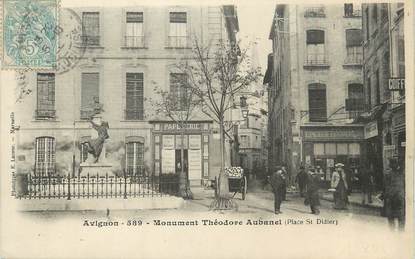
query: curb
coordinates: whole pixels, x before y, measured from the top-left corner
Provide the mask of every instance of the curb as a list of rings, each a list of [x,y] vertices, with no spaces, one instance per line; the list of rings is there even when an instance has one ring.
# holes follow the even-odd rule
[[[371,205],[369,204],[363,204],[359,202],[349,201],[349,205],[350,204],[361,207],[365,208],[374,209],[382,209],[382,206]],[[320,198],[321,199],[327,201],[334,202],[334,199],[332,198],[325,197],[321,195]]]

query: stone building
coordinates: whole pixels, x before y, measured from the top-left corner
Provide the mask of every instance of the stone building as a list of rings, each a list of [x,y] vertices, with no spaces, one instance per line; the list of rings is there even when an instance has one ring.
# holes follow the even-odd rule
[[[403,21],[403,4],[394,4],[383,3],[379,4],[366,4],[362,5],[363,14],[364,50],[364,89],[367,112],[360,116],[356,121],[365,123],[365,134],[368,164],[373,167],[378,174],[376,180],[379,185],[383,185],[382,181],[384,172],[388,166],[388,158],[397,155],[402,158],[405,154],[405,94],[404,90],[397,91],[389,89],[389,82],[391,78],[401,79],[405,79],[404,48]]]
[[[234,41],[239,28],[236,8],[232,6],[171,6],[167,7],[131,6],[107,8],[90,6],[85,8],[63,9],[60,18],[60,42],[62,49],[60,56],[63,60],[57,70],[34,72],[27,72],[20,80],[25,87],[32,90],[32,94],[24,97],[16,106],[16,122],[20,127],[17,141],[18,173],[34,172],[38,174],[65,174],[78,172],[79,164],[87,159],[88,153],[83,143],[91,137],[92,131],[88,119],[96,104],[102,105],[103,110],[102,117],[109,125],[109,137],[104,146],[105,162],[111,165],[111,172],[121,175],[124,170],[130,173],[151,174],[171,173],[177,171],[176,162],[180,160],[180,145],[177,125],[171,121],[159,117],[155,114],[149,99],[155,96],[155,87],[176,91],[180,102],[180,87],[175,82],[177,75],[173,68],[176,61],[190,52],[191,37],[197,37],[204,43],[217,40],[227,40]],[[207,117],[201,115],[195,117],[188,125],[184,143],[189,175],[192,184],[201,184],[203,179],[214,178],[219,171],[219,156],[215,150],[219,150],[219,140],[212,134],[217,126]],[[75,156],[75,171],[72,167],[72,156]]]
[[[360,6],[351,4],[337,5],[277,5],[274,16],[269,37],[272,42],[272,53],[269,57],[268,68],[264,82],[268,83],[269,141],[269,167],[285,163],[294,175],[301,164],[320,165],[327,181],[330,175],[336,162],[344,162],[347,170],[362,164],[363,143],[363,125],[350,123],[363,111],[363,100],[362,61],[363,57],[362,42],[361,15]]]

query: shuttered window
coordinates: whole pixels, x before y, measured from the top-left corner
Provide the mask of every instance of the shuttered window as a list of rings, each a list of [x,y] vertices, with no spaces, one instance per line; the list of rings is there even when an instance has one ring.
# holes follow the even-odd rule
[[[169,13],[170,17],[169,38],[169,46],[172,47],[186,47],[187,45],[187,13],[185,12],[171,12]]]
[[[361,84],[349,84],[348,87],[348,97],[352,99],[363,99],[364,95],[363,94],[363,85]]]
[[[126,47],[144,47],[143,32],[143,13],[141,12],[127,12],[126,15],[126,30],[125,41]]]
[[[95,103],[99,103],[99,73],[82,73],[81,85],[81,119],[85,119],[89,118],[92,114],[94,110],[94,105]]]
[[[143,120],[144,106],[143,80],[143,73],[127,73],[126,76],[126,120]]]
[[[41,176],[46,176],[54,174],[55,170],[55,139],[51,137],[37,137],[35,144],[35,171],[36,175]]]
[[[99,12],[83,12],[82,15],[82,27],[83,31],[82,36],[83,43],[86,45],[99,45],[100,43],[99,30],[100,32],[99,16]]]
[[[310,84],[308,94],[309,92],[309,120],[312,122],[323,122],[327,121],[327,110],[326,91],[326,87],[324,84],[320,84],[316,83],[317,84]]]
[[[182,111],[186,109],[188,105],[188,93],[184,83],[186,79],[186,75],[182,73],[171,73],[170,76],[170,91],[172,99],[172,101],[175,105],[175,110],[180,111]]]
[[[143,175],[144,173],[144,143],[140,142],[130,142],[126,144],[126,164],[127,174],[132,175]]]
[[[306,41],[307,45],[307,63],[310,64],[322,64],[326,63],[325,50],[325,36],[324,31],[320,30],[308,30],[307,33]]]
[[[40,119],[45,118],[51,118],[55,116],[55,74],[51,73],[37,73],[37,103],[36,118]]]
[[[362,35],[362,30],[360,29],[347,29],[346,32],[346,46],[349,47],[358,46],[362,46],[362,40],[363,42]]]

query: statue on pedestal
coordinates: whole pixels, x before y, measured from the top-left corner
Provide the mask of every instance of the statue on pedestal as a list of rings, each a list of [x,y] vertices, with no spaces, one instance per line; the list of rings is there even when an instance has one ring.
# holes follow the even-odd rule
[[[109,126],[108,122],[104,121],[103,121],[101,116],[99,116],[102,111],[103,111],[101,103],[100,105],[97,99],[93,100],[95,101],[93,109],[93,114],[90,118],[90,122],[92,126],[93,130],[94,128],[97,133],[97,137],[96,138],[92,138],[86,142],[84,143],[87,145],[87,149],[88,153],[92,154],[94,158],[93,163],[97,163],[102,152],[105,140],[109,138],[108,132]]]

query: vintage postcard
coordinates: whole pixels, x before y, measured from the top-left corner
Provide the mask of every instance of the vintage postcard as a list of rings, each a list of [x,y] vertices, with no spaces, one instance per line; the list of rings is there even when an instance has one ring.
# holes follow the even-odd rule
[[[0,90],[1,96],[0,258],[330,258],[398,259],[415,258],[413,233],[414,139],[414,3],[410,1],[247,1],[206,1],[2,0],[1,5],[1,51]]]

